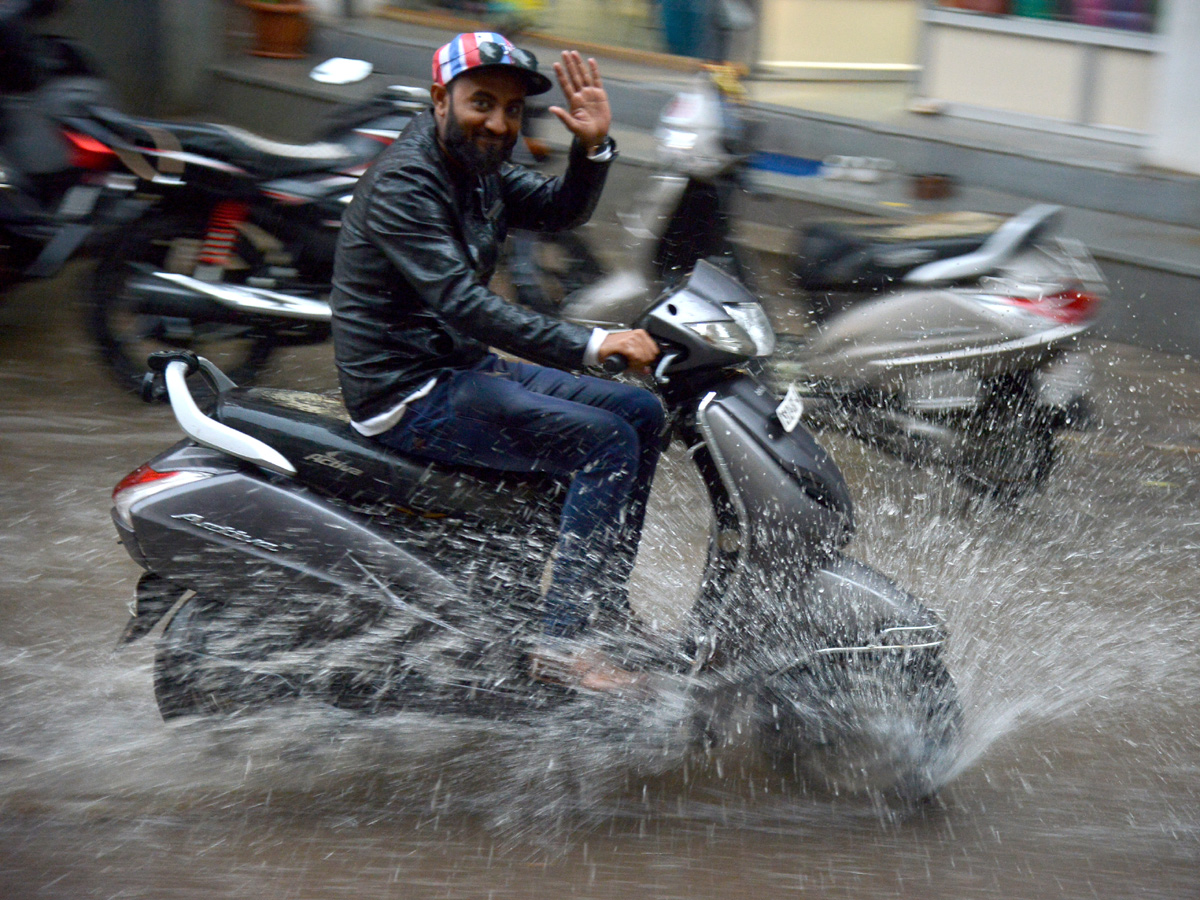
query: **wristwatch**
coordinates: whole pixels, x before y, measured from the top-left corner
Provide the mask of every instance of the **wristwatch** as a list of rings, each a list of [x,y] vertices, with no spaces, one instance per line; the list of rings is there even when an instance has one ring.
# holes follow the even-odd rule
[[[590,161],[599,163],[608,162],[615,158],[617,154],[616,141],[610,136],[606,136],[604,140],[594,149],[587,153],[587,157]]]

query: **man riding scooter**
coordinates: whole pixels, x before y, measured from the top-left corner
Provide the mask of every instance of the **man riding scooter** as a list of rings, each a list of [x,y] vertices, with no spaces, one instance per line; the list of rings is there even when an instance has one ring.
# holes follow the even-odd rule
[[[335,353],[343,394],[356,430],[404,453],[452,465],[472,465],[519,472],[549,472],[569,480],[545,611],[543,638],[528,654],[533,677],[588,690],[628,690],[638,681],[583,638],[587,622],[599,612],[628,609],[624,585],[633,566],[647,499],[660,451],[663,411],[657,397],[642,388],[566,372],[622,355],[636,371],[647,371],[659,348],[643,329],[609,333],[561,321],[507,302],[487,288],[509,227],[551,231],[577,227],[594,212],[616,145],[608,134],[612,114],[595,62],[566,51],[554,68],[568,105],[549,109],[574,136],[566,173],[549,179],[507,161],[519,134],[526,97],[552,88],[533,56],[494,32],[462,33],[434,54],[431,110],[419,115],[362,178],[343,219],[336,256],[331,299]],[[489,345],[554,367],[507,360],[489,352]]]

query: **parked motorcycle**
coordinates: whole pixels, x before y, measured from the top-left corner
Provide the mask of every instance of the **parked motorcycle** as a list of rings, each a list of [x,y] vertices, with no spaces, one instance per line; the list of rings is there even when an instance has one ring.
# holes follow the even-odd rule
[[[363,104],[339,112],[338,120],[316,143],[282,144],[236,128],[216,124],[163,122],[130,117],[110,108],[92,110],[101,130],[132,146],[145,159],[143,184],[159,198],[157,204],[102,251],[90,291],[89,328],[110,366],[131,389],[140,383],[147,354],[159,348],[187,348],[208,355],[240,380],[252,380],[276,346],[321,342],[329,336],[328,293],[341,214],[364,170],[428,102],[428,91],[395,85]]]
[[[124,547],[143,570],[125,640],[143,636],[173,608],[159,642],[154,669],[156,698],[163,716],[226,714],[300,697],[368,713],[402,709],[531,720],[589,697],[530,679],[522,657],[525,643],[538,635],[541,578],[556,538],[565,485],[542,475],[443,467],[399,454],[355,433],[338,398],[294,391],[237,387],[214,364],[185,351],[166,351],[151,357],[148,397],[164,387],[186,439],[130,473],[113,490],[113,518]],[[664,348],[654,378],[669,414],[669,434],[687,449],[709,494],[713,524],[701,588],[682,635],[666,649],[641,647],[633,636],[591,630],[648,673],[655,696],[686,696],[698,737],[752,732],[784,772],[805,771],[838,784],[921,796],[936,788],[959,727],[959,703],[941,651],[947,636],[940,617],[887,578],[842,553],[853,531],[852,499],[834,462],[786,406],[745,371],[747,362],[770,355],[775,338],[761,306],[737,281],[701,262],[683,285],[646,304],[636,319]],[[186,379],[199,374],[215,393],[210,414],[200,411]],[[609,697],[592,701],[639,702],[637,697]]]
[[[124,169],[119,149],[77,127],[77,120],[90,105],[109,103],[109,87],[82,50],[71,42],[54,36],[28,35],[22,43],[24,76],[0,98],[0,289],[25,280],[52,277],[69,261],[107,232],[132,220],[144,210],[144,202],[135,195],[136,179]]]

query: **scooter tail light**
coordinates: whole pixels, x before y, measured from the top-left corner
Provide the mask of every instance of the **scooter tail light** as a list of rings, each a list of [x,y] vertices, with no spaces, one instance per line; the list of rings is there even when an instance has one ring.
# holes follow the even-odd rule
[[[1017,296],[1004,297],[1005,301],[1026,312],[1040,315],[1062,324],[1071,325],[1086,323],[1099,312],[1100,297],[1090,292],[1079,289],[1068,289],[1052,294],[1027,297]]]
[[[63,132],[71,147],[72,165],[77,168],[96,171],[106,170],[112,166],[117,160],[116,152],[102,142],[88,135],[70,131]]]
[[[192,471],[174,471],[160,472],[155,470],[148,464],[144,464],[130,473],[117,484],[112,493],[112,500],[117,517],[128,528],[133,529],[131,509],[138,502],[162,491],[177,487],[209,477],[208,473]]]

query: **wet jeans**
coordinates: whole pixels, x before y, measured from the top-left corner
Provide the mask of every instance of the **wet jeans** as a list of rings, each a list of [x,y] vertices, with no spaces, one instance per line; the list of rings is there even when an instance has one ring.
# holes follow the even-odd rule
[[[633,566],[650,488],[660,452],[664,412],[658,397],[640,387],[489,356],[474,368],[443,376],[430,394],[412,403],[399,423],[376,439],[405,453],[448,464],[471,465],[510,471],[549,473],[571,479],[562,515],[551,585],[545,600],[545,633],[567,637],[577,634],[600,605],[626,607],[623,588]]]

